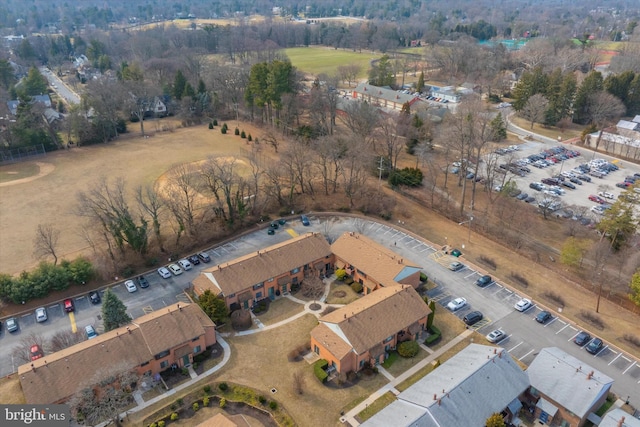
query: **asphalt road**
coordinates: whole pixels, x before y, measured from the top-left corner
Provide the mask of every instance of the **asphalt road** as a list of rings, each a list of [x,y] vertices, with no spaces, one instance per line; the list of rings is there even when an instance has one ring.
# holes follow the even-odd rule
[[[40,71],[43,76],[47,79],[50,85],[57,94],[63,98],[71,104],[80,104],[80,97],[74,92],[54,73],[45,67],[40,67]]]
[[[207,251],[212,258],[211,264],[198,264],[191,270],[169,279],[162,279],[154,270],[145,274],[151,286],[132,293],[127,292],[122,281],[110,286],[128,308],[128,313],[134,318],[179,301],[187,301],[184,290],[202,268],[231,260],[309,231],[320,232],[332,242],[346,231],[357,231],[394,250],[410,261],[422,267],[426,273],[438,286],[429,292],[430,296],[444,307],[452,298],[465,297],[469,304],[455,313],[460,319],[471,310],[480,310],[485,318],[473,327],[484,335],[495,329],[502,329],[508,336],[499,344],[508,350],[513,357],[529,365],[541,348],[556,346],[615,379],[613,391],[623,398],[629,396],[633,405],[640,408],[640,362],[637,357],[620,352],[608,345],[594,357],[571,341],[581,328],[559,317],[557,312],[551,307],[554,318],[545,325],[538,324],[533,318],[542,309],[537,305],[522,314],[512,307],[522,297],[501,284],[500,280],[485,288],[479,288],[473,283],[482,274],[469,265],[460,271],[452,272],[446,268],[453,259],[450,255],[441,255],[440,248],[415,238],[395,228],[393,224],[343,217],[318,218],[310,214],[311,226],[305,227],[296,219],[279,228],[274,235],[267,235],[265,228]],[[4,331],[0,337],[0,377],[16,371],[19,362],[12,357],[14,350],[25,339],[28,343],[32,333],[44,337],[51,337],[58,331],[76,328],[82,332],[85,325],[92,324],[100,334],[103,330],[99,305],[91,305],[85,294],[75,298],[76,312],[72,315],[64,313],[60,303],[47,307],[49,318],[46,322],[36,324],[33,312],[19,318],[20,330],[12,335]],[[460,261],[466,263],[463,256]]]

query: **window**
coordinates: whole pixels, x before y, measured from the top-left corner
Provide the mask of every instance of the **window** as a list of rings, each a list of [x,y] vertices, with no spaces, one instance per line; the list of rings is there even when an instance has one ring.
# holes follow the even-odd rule
[[[167,356],[171,353],[170,352],[169,350],[166,350],[154,356],[156,361]]]
[[[256,295],[256,300],[260,300],[262,297],[262,292],[257,292]]]
[[[390,336],[384,340],[384,343],[387,343],[391,341],[394,337],[394,335],[392,335]]]
[[[269,282],[273,282],[274,280],[273,276],[272,278],[270,278],[266,281]]]
[[[147,362],[142,363],[140,366],[143,367],[149,364],[148,360]]]
[[[292,270],[289,272],[292,274],[296,274],[301,270],[298,268],[296,268]]]
[[[166,361],[162,361],[160,365],[160,368],[163,369],[167,368],[169,366],[169,362],[165,360]]]
[[[253,290],[256,290],[262,288],[264,285],[263,281],[262,283],[259,283],[253,286]]]
[[[197,346],[193,349],[193,353],[196,354],[200,352],[201,350],[201,346]]]
[[[362,368],[364,367],[365,361],[363,360],[361,360],[359,364],[359,367]]]
[[[227,298],[234,298],[235,297],[235,293],[233,293],[229,295],[228,294]]]
[[[314,352],[319,355],[319,347],[316,345],[314,345]]]

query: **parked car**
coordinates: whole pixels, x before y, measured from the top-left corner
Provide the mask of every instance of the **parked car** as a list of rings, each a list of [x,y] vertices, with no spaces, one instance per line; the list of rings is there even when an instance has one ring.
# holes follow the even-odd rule
[[[165,279],[171,278],[171,272],[165,267],[159,267],[157,271],[160,276]]]
[[[187,258],[192,265],[198,265],[200,264],[200,260],[198,256],[194,254],[195,255],[192,255]]]
[[[574,338],[574,343],[580,346],[583,346],[588,343],[591,339],[591,337],[589,333],[582,331]]]
[[[598,196],[603,197],[607,199],[615,199],[615,195],[609,192],[598,192]]]
[[[585,348],[588,352],[595,355],[596,354],[602,349],[604,345],[603,341],[599,338],[594,338]]]
[[[532,307],[532,301],[528,299],[524,298],[523,298],[515,304],[515,309],[518,311],[523,312],[527,310]]]
[[[542,311],[536,316],[535,320],[539,323],[543,324],[545,323],[552,318],[551,313],[547,311]]]
[[[35,312],[36,322],[40,323],[45,321],[48,319],[46,310],[44,307],[40,307],[35,310]]]
[[[517,201],[518,200],[524,200],[530,196],[526,193],[521,193],[516,196]]]
[[[8,332],[12,333],[17,331],[18,330],[18,326],[17,319],[13,317],[6,320],[5,325]]]
[[[201,261],[205,263],[209,263],[211,261],[211,257],[205,252],[201,252],[197,254],[198,258],[200,258]]]
[[[68,313],[70,312],[74,312],[75,310],[75,306],[73,300],[70,298],[66,299],[63,302],[64,311]]]
[[[466,266],[465,265],[459,262],[455,261],[455,262],[450,263],[448,267],[450,271],[457,271],[462,269]]]
[[[282,218],[281,217],[278,221],[278,224],[281,225],[285,225],[286,223],[286,219]]]
[[[171,264],[167,266],[167,267],[172,274],[176,276],[182,274],[183,270],[176,264]]]
[[[537,191],[540,191],[544,189],[544,187],[541,183],[535,182],[533,182],[529,184],[529,188],[533,189]]]
[[[626,182],[615,183],[616,187],[622,188],[625,189],[633,185],[629,182],[624,181]]]
[[[464,316],[463,320],[466,325],[472,325],[478,322],[483,319],[483,314],[479,311],[472,311]]]
[[[583,183],[579,178],[575,177],[571,178],[570,177],[570,182],[571,182],[577,185],[582,185]]]
[[[186,259],[182,259],[178,261],[179,266],[185,271],[191,270],[193,267],[191,263]]]
[[[579,175],[578,178],[579,179],[582,181],[589,182],[591,182],[591,178],[589,176],[582,174],[584,175]]]
[[[38,359],[43,357],[44,355],[42,348],[37,344],[35,344],[30,347],[30,357],[31,361],[34,361]]]
[[[536,198],[531,196],[524,200],[527,203],[534,203],[536,202]]]
[[[270,224],[270,228],[274,229],[274,230],[279,228],[279,226],[277,222],[276,221],[272,221]]]
[[[310,226],[310,222],[307,216],[305,215],[301,215],[301,221],[303,226]]]
[[[492,343],[496,343],[502,340],[506,337],[505,333],[499,329],[493,331],[486,335],[486,339],[490,342]]]
[[[138,290],[136,285],[133,280],[126,280],[124,284],[128,292],[133,293],[131,292],[135,292]]]
[[[269,235],[273,235],[275,234],[275,230],[273,228],[269,228],[267,231],[268,236]]]
[[[136,278],[137,285],[141,288],[145,288],[149,287],[149,283],[147,279],[142,275],[141,275]]]
[[[89,325],[85,326],[85,332],[86,334],[88,339],[92,339],[98,336],[98,335],[93,326],[92,325]]]
[[[487,275],[485,275],[476,280],[475,284],[480,287],[483,288],[493,283],[491,276]]]
[[[98,304],[101,302],[101,298],[99,292],[97,291],[93,291],[89,293],[89,299],[92,304]]]
[[[571,189],[576,189],[576,186],[572,183],[568,181],[563,181],[562,184],[564,186]]]
[[[467,303],[466,299],[464,298],[459,297],[451,301],[447,304],[447,308],[452,311],[456,311],[464,307]]]

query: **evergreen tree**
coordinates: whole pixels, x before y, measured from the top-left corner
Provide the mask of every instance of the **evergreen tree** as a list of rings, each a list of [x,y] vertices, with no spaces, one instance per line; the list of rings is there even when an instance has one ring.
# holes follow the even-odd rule
[[[585,79],[580,86],[577,92],[574,104],[574,122],[581,124],[585,124],[589,121],[588,108],[588,100],[589,96],[599,91],[603,90],[604,87],[602,75],[599,71],[592,71]]]
[[[102,308],[102,313],[105,332],[112,330],[129,323],[132,319],[126,312],[127,308],[119,298],[109,289],[105,292]]]
[[[532,71],[524,72],[515,88],[513,92],[514,101],[512,104],[514,109],[517,111],[521,110],[526,104],[531,96],[540,93],[545,94],[547,88],[548,80],[547,76],[543,72],[542,67],[537,67]]]
[[[627,109],[628,112],[629,108],[629,99],[631,85],[635,77],[636,77],[634,71],[629,70],[617,75],[611,74],[604,81],[604,86],[606,91],[619,98],[623,103]]]
[[[190,83],[187,82],[184,88],[184,90],[182,94],[182,98],[194,98],[195,96],[195,92],[193,88]]]
[[[373,65],[370,71],[369,78],[369,83],[375,86],[388,86],[392,87],[395,83],[395,76],[393,72],[393,67],[391,62],[389,56],[385,54],[380,59],[377,64]]]
[[[626,105],[627,109],[627,115],[634,116],[640,113],[640,73],[636,74],[629,87],[629,92],[626,99],[627,101]]]
[[[424,72],[421,72],[419,76],[418,81],[416,87],[417,92],[421,93],[424,88],[425,85],[424,80]]]
[[[30,68],[27,77],[20,83],[18,91],[19,95],[27,97],[44,94],[47,93],[48,82],[44,76],[40,72],[36,67]]]
[[[498,142],[503,140],[507,138],[507,129],[502,114],[497,114],[496,116],[490,123],[494,136],[495,141]]]
[[[206,290],[198,299],[198,304],[205,313],[214,323],[219,324],[224,323],[227,319],[229,312],[224,299],[214,294],[210,290]]]
[[[4,59],[0,59],[0,86],[4,87],[5,89],[9,89],[10,86],[15,83],[15,77],[13,71],[13,69],[10,64],[8,60]]]
[[[199,94],[205,94],[207,91],[206,85],[202,79],[201,79],[198,81],[198,85],[196,93]]]
[[[185,88],[187,81],[181,70],[178,70],[176,74],[174,79],[173,90],[172,94],[175,99],[180,100],[184,94]]]

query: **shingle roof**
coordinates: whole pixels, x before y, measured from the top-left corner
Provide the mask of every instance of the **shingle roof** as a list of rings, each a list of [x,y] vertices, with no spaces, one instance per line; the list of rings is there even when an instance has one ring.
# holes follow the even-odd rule
[[[601,396],[602,391],[609,388],[613,384],[613,379],[576,358],[555,347],[549,347],[541,350],[527,370],[532,386],[582,419],[597,399]]]
[[[354,92],[375,98],[378,98],[397,103],[399,104],[403,104],[407,102],[411,103],[414,99],[419,98],[415,95],[411,94],[406,94],[389,89],[384,88],[370,85],[371,84],[361,83],[354,89]]]
[[[442,427],[483,426],[487,418],[493,413],[502,411],[529,386],[527,375],[504,349],[476,344],[471,344],[406,390],[398,395],[399,399],[362,424],[363,427],[402,426],[438,426]]]
[[[197,304],[178,303],[136,319],[131,325],[107,332],[91,339],[18,367],[18,373],[27,403],[49,404],[64,400],[94,380],[101,367],[121,366],[125,369],[133,368],[151,360],[157,354],[191,340],[204,334],[206,329],[216,327]],[[79,385],[78,381],[88,381]]]
[[[308,233],[290,240],[244,256],[223,264],[206,269],[192,282],[198,293],[208,289],[217,294],[221,292],[228,295],[240,292],[250,287],[317,260],[331,255],[331,247],[323,236],[318,233]]]
[[[317,328],[324,326],[351,346],[357,354],[363,354],[388,337],[409,326],[428,315],[431,311],[416,291],[409,285],[395,285],[379,289],[343,307],[320,318],[320,324]],[[341,352],[342,344],[336,343],[336,351],[332,348],[326,348],[332,352]]]
[[[406,277],[420,270],[420,267],[415,265],[404,259],[394,252],[380,245],[367,237],[355,232],[346,232],[331,245],[332,252],[339,258],[353,266],[384,286],[389,286],[401,281]]]

